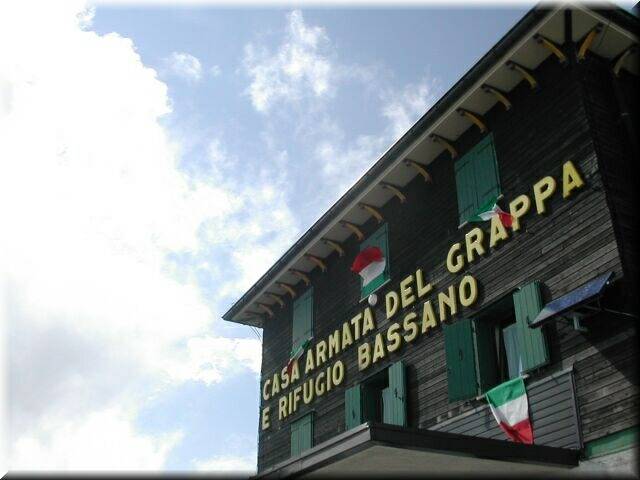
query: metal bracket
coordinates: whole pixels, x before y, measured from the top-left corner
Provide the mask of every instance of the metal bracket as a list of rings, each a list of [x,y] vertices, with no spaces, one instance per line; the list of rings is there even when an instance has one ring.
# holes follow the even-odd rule
[[[552,52],[558,59],[561,64],[565,64],[567,60],[566,55],[562,51],[554,42],[540,34],[535,34],[533,38],[538,42],[536,43],[542,44],[546,48]]]
[[[496,88],[486,84],[482,84],[482,88],[485,93],[490,93],[494,95],[500,103],[502,103],[506,111],[511,110],[512,104],[506,96],[506,93]]]
[[[385,182],[379,182],[381,187],[389,190],[399,199],[401,203],[405,203],[406,201],[406,197],[402,192],[399,187],[396,186],[392,184]]]
[[[363,203],[359,203],[359,207],[365,210],[377,219],[378,223],[380,223],[384,220],[380,212],[374,207],[370,205]]]
[[[341,245],[337,242],[333,240],[322,238],[321,240],[327,245],[333,248],[339,255],[341,257],[345,255],[345,252]]]
[[[439,144],[449,151],[452,159],[457,158],[458,154],[457,150],[455,149],[450,140],[443,137],[434,133],[430,135],[433,141]]]
[[[514,70],[521,74],[521,75],[529,84],[532,90],[538,88],[538,83],[529,70],[525,67],[513,61],[508,60],[505,65],[512,70]]]
[[[364,239],[364,235],[360,229],[354,224],[350,222],[345,221],[341,221],[338,223],[351,231],[357,236],[358,240],[362,241]]]
[[[432,182],[432,178],[431,176],[425,168],[420,164],[412,160],[408,159],[404,160],[405,165],[409,166],[413,168],[424,178],[425,182],[430,183]]]
[[[327,267],[323,260],[316,256],[309,254],[305,254],[304,256],[313,263],[317,265],[323,271],[321,272],[326,272],[327,268]]]
[[[577,62],[583,61],[586,56],[586,54],[590,47],[597,34],[601,32],[603,27],[603,23],[599,23],[595,27],[591,29],[584,39],[579,49],[577,56]]]
[[[481,133],[485,133],[488,129],[485,123],[481,118],[480,114],[472,112],[466,109],[462,108],[458,108],[457,111],[459,114],[465,117],[478,127]]]

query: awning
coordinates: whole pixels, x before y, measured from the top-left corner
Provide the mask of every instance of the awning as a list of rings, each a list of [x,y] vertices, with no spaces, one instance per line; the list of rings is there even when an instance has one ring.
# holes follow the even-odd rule
[[[254,478],[271,478],[298,477],[309,478],[342,475],[388,476],[401,475],[440,476],[444,474],[505,476],[547,474],[553,476],[563,476],[569,473],[569,469],[578,465],[579,451],[539,445],[528,445],[505,441],[422,429],[406,428],[384,424],[368,422],[332,438],[304,452],[298,456],[284,461],[262,472]]]
[[[602,295],[604,289],[613,275],[613,272],[608,272],[588,282],[546,305],[529,325],[532,328],[537,328],[554,319],[559,318],[566,317],[572,320],[584,318],[600,311],[600,307],[595,305]]]

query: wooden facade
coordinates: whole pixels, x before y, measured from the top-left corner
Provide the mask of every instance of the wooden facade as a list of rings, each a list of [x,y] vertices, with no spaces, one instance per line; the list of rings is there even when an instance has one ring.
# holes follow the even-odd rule
[[[529,372],[526,382],[536,443],[582,451],[587,443],[638,425],[637,280],[637,211],[633,201],[638,183],[632,168],[635,147],[620,113],[638,100],[636,77],[625,72],[617,79],[611,75],[609,63],[592,54],[583,61],[561,63],[551,55],[533,73],[539,85],[533,90],[525,80],[509,93],[510,110],[498,103],[482,116],[489,132],[470,127],[454,144],[460,157],[454,160],[446,149],[429,165],[430,184],[418,175],[403,190],[406,202],[394,197],[379,209],[388,233],[389,282],[376,291],[380,300],[373,308],[376,329],[367,338],[386,332],[390,324],[414,310],[419,316],[425,299],[416,302],[391,321],[386,319],[384,294],[419,267],[436,291],[459,282],[464,274],[474,275],[479,285],[478,302],[447,320],[451,323],[474,317],[530,282],[540,282],[543,304],[552,301],[604,273],[612,271],[614,280],[607,290],[607,309],[584,323],[588,331],[576,330],[570,322],[560,318],[541,327],[548,349],[548,363]],[[429,334],[421,335],[362,372],[358,369],[357,346],[363,339],[331,359],[342,360],[346,368],[344,382],[308,404],[300,403],[296,412],[282,422],[277,419],[279,394],[261,402],[261,410],[269,406],[272,417],[270,428],[259,427],[258,473],[291,457],[291,423],[312,412],[312,442],[315,446],[345,431],[345,391],[402,360],[406,374],[406,426],[491,438],[504,438],[482,398],[450,400],[443,326],[439,323]],[[444,262],[453,242],[464,242],[465,234],[479,223],[460,226],[455,164],[488,135],[493,137],[503,207],[523,192],[533,199],[531,186],[548,174],[558,181],[557,191],[548,200],[546,214],[531,212],[521,220],[521,228],[458,273],[449,273]],[[367,306],[361,296],[361,279],[349,269],[363,243],[353,236],[343,243],[344,255],[334,252],[325,261],[328,270],[314,269],[309,275],[313,292],[313,342],[325,339]],[[286,366],[292,350],[292,299],[263,325],[262,383]],[[586,183],[569,198],[562,198],[562,169],[567,160],[574,164]],[[371,217],[361,228],[366,238],[382,227],[378,220]],[[487,233],[489,223],[479,225]],[[563,45],[565,51],[575,47]]]

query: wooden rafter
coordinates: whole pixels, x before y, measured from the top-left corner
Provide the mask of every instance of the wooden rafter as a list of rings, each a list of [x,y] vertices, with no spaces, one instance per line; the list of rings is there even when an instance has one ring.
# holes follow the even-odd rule
[[[450,154],[452,159],[455,159],[458,155],[458,153],[454,146],[453,147],[452,141],[434,133],[430,135],[433,141],[439,144],[447,150]]]
[[[406,197],[405,195],[398,186],[391,184],[387,182],[379,182],[381,187],[389,190],[399,199],[401,203],[405,203],[406,201]]]
[[[506,110],[511,110],[512,104],[506,96],[506,93],[502,91],[495,87],[483,83],[482,88],[486,93],[490,93],[494,95],[500,103],[502,103]]]
[[[531,89],[534,89],[538,87],[538,82],[533,76],[531,72],[525,67],[510,60],[506,62],[506,66],[512,70],[517,71],[529,84]]]
[[[295,298],[296,297],[296,293],[292,285],[282,282],[276,282],[277,285],[288,293],[291,297],[291,298]]]
[[[474,124],[478,127],[481,133],[485,133],[488,129],[480,114],[473,112],[463,108],[458,108],[457,110],[459,114],[465,117]]]
[[[323,260],[318,257],[314,255],[308,254],[303,255],[310,261],[319,267],[324,273],[327,269],[327,267]]]
[[[269,292],[264,293],[269,297],[271,298],[279,304],[282,309],[285,305],[285,303],[282,298],[279,295]]]
[[[272,318],[276,315],[274,313],[269,306],[263,303],[259,302],[257,302],[257,305],[261,308],[267,313],[270,318]]]
[[[380,223],[384,220],[382,214],[374,207],[368,204],[363,203],[359,203],[359,207],[363,209],[369,213],[377,219],[378,223]]]
[[[322,238],[323,243],[324,243],[329,246],[337,252],[340,257],[344,256],[345,252],[343,248],[339,243],[334,240],[326,239],[327,238]]]
[[[637,44],[632,45],[619,55],[615,61],[614,61],[612,70],[615,76],[618,77],[621,69],[627,57],[637,51]]]
[[[296,269],[289,269],[289,272],[293,274],[298,277],[304,281],[305,285],[310,285],[310,279],[306,273]]]
[[[585,37],[578,51],[577,58],[578,62],[583,61],[586,56],[586,54],[595,38],[602,30],[603,24],[600,23],[593,28],[589,32]]]
[[[561,64],[565,64],[567,60],[566,55],[562,51],[559,46],[549,39],[540,34],[536,34],[533,38],[540,44],[542,45],[554,54],[557,58]]]
[[[423,165],[419,164],[419,163],[409,159],[404,160],[405,165],[409,166],[413,168],[422,176],[425,181],[425,182],[430,183],[432,182],[432,177],[424,167]]]
[[[364,235],[357,225],[347,221],[339,221],[340,224],[354,233],[360,241],[364,239]]]

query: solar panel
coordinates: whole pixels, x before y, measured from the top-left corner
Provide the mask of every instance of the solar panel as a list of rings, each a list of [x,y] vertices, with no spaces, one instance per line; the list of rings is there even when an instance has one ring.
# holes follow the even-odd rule
[[[546,305],[532,322],[530,322],[530,327],[535,328],[540,326],[552,317],[563,313],[576,307],[599,295],[613,274],[612,272],[608,272],[590,281]]]

